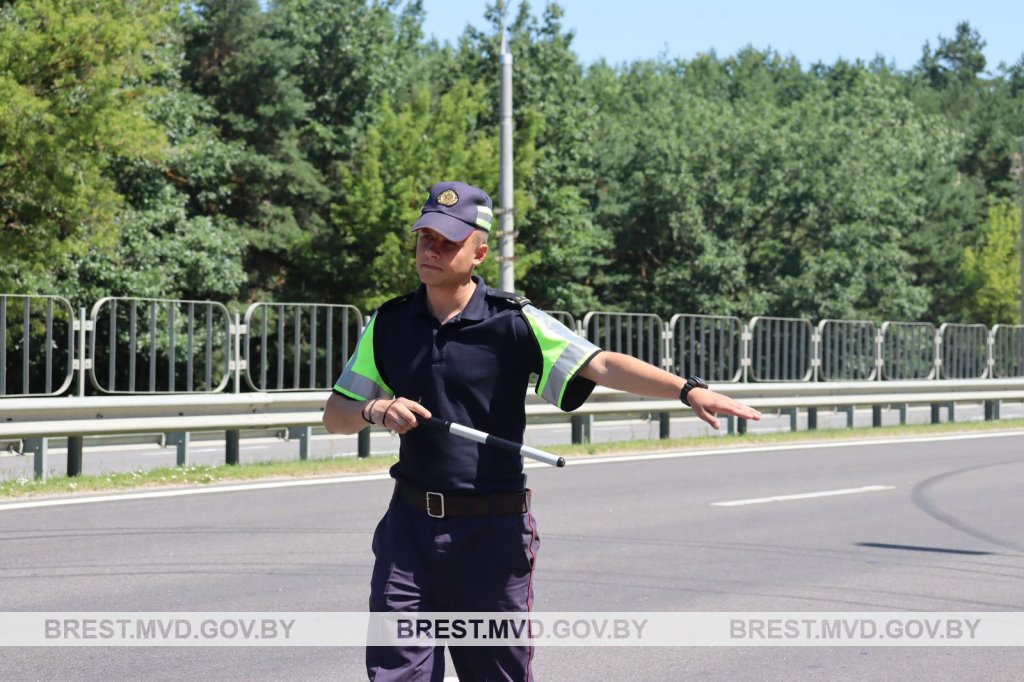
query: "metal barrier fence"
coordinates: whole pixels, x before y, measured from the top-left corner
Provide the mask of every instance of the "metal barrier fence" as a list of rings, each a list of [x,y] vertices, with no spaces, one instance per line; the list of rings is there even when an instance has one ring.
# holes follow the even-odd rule
[[[654,314],[637,313],[589,312],[584,318],[582,324],[587,339],[607,350],[618,352],[638,358],[658,367],[670,370],[665,345],[665,326],[661,318]]]
[[[230,316],[226,307],[218,302],[112,297],[102,299],[95,304],[90,315],[93,329],[90,351],[92,385],[102,393],[164,393],[221,392],[228,384],[231,355],[231,333]]]
[[[989,332],[986,325],[943,323],[939,330],[941,363],[939,368],[941,377],[947,379],[984,378],[988,372]]]
[[[813,349],[815,338],[813,327],[810,320],[798,318],[758,317],[751,318],[749,335],[752,348],[749,355],[751,379],[758,382],[769,381],[809,381],[813,374]]]
[[[818,343],[819,379],[830,381],[874,380],[877,376],[878,333],[874,322],[826,319],[819,322],[817,329]]]
[[[63,393],[72,383],[75,346],[75,316],[71,305],[65,298],[54,296],[5,295],[0,295],[0,396],[26,396],[30,395],[53,396]]]
[[[223,304],[205,301],[112,297],[96,302],[87,321],[83,310],[79,321],[67,299],[54,296],[0,295],[0,397],[63,395],[78,376],[76,394],[85,396],[87,374],[93,391],[104,393],[214,393],[224,391],[233,375],[235,389],[271,392],[329,389],[352,352],[365,322],[363,314],[353,306],[304,303],[256,303],[249,306],[242,325]],[[872,321],[827,319],[813,326],[809,320],[797,318],[753,317],[747,326],[737,317],[676,314],[666,326],[658,315],[638,313],[590,312],[579,322],[565,311],[547,311],[550,315],[605,349],[632,355],[682,376],[697,374],[714,383],[1003,378],[1024,377],[1024,325],[943,324],[938,331],[932,323],[885,321],[879,330]]]
[[[882,362],[883,378],[890,380],[930,379],[936,378],[936,330],[932,323],[893,322],[887,321],[882,324]]]
[[[353,351],[363,326],[363,315],[357,307],[345,305],[310,304],[277,304],[255,303],[245,313],[245,376],[248,386],[254,391],[289,391],[330,389]]]
[[[992,377],[999,378],[1024,377],[1024,325],[997,325],[993,326],[991,347],[992,361]]]
[[[669,325],[674,342],[673,371],[682,376],[698,375],[707,381],[719,383],[740,381],[743,374],[743,323],[738,317],[677,314],[670,319]]]

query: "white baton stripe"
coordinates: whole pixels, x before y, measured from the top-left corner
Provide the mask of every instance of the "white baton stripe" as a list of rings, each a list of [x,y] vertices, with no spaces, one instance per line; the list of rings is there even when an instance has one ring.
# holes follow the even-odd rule
[[[450,423],[449,431],[457,435],[479,443],[486,444],[488,434],[456,423]],[[519,454],[525,457],[529,457],[543,462],[557,466],[558,457],[550,453],[525,445],[519,445]]]
[[[521,450],[521,454],[526,457],[528,457],[556,466],[559,458],[553,454],[526,445],[522,445]]]
[[[488,434],[456,423],[451,423],[449,427],[449,431],[454,434],[485,445]]]

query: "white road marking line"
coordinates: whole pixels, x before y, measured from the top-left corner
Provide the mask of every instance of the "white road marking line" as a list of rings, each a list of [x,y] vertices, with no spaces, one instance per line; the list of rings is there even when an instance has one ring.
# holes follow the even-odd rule
[[[836,496],[878,491],[893,490],[894,486],[873,485],[855,488],[835,490],[757,498],[711,503],[711,506],[733,507],[773,502],[797,500]]]
[[[873,439],[824,443],[808,443],[773,446],[755,446],[736,448],[718,448],[706,450],[635,455],[568,459],[566,469],[580,465],[619,463],[679,458],[727,455],[845,447],[875,446],[885,444],[938,442],[1003,437],[1024,437],[1024,432],[1019,430],[981,434],[968,434],[900,439]],[[101,502],[155,498],[279,488],[379,480],[389,479],[388,473],[363,475],[341,476],[327,478],[301,479],[248,484],[133,493],[126,493],[84,497],[69,497],[8,504],[0,504],[0,512],[10,510]],[[524,468],[553,468],[545,463],[525,463]]]
[[[0,512],[10,510],[116,501],[120,501],[218,493],[262,490],[291,487],[383,480],[391,479],[388,473],[331,477],[299,480],[292,480],[201,488],[193,488],[132,493],[124,493],[74,498],[63,498],[42,500],[0,505]]]
[[[626,462],[647,461],[667,459],[753,453],[829,449],[833,448],[938,442],[1024,436],[1023,430],[987,433],[924,437],[852,440],[844,441],[796,443],[786,445],[768,446],[724,447],[700,450],[632,455],[597,456],[586,458],[567,458],[566,468],[583,465]]]

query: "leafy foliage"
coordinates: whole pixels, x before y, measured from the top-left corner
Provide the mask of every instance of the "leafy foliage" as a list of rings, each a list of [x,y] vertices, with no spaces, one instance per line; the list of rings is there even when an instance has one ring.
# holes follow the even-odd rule
[[[66,293],[83,301],[111,294],[235,300],[319,300],[371,307],[416,285],[409,228],[433,182],[462,179],[498,194],[500,30],[507,28],[514,59],[516,276],[519,288],[542,307],[581,313],[593,309],[787,316],[1010,321],[1019,313],[1019,260],[1014,251],[1013,211],[1024,165],[1018,149],[1024,132],[1024,56],[1014,64],[987,65],[981,35],[967,23],[924,47],[919,64],[901,73],[882,60],[801,66],[795,59],[748,48],[734,55],[582,66],[558,4],[547,3],[538,14],[524,1],[514,14],[499,0],[451,46],[424,40],[422,3],[393,0],[207,0],[182,6],[157,0],[20,0],[0,8],[0,290]],[[489,258],[481,273],[496,285],[497,259]]]

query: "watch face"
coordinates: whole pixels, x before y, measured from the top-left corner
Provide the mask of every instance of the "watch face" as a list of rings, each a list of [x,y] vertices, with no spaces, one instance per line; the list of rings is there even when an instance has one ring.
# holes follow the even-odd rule
[[[696,386],[705,387],[708,385],[700,376],[694,375],[690,378],[690,382]]]

